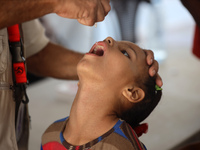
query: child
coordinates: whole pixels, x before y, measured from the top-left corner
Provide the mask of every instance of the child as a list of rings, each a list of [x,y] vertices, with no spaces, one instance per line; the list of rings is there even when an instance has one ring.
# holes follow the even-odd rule
[[[140,150],[145,149],[145,146],[140,142],[132,128],[136,127],[141,122],[149,115],[159,102],[161,97],[161,91],[155,89],[155,79],[149,76],[149,67],[146,62],[146,55],[144,51],[136,45],[130,42],[124,41],[116,41],[109,37],[104,40],[104,41],[95,43],[89,52],[82,59],[77,66],[77,70],[79,78],[78,90],[76,96],[72,105],[69,117],[59,120],[50,125],[43,135],[42,138],[42,150],[53,150],[57,149],[62,150],[84,150],[88,149],[93,150]]]

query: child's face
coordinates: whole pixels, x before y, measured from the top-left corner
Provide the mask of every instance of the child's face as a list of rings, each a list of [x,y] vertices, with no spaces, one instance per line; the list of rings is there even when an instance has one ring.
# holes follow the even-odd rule
[[[134,43],[126,41],[116,41],[109,37],[103,41],[95,43],[94,45],[89,52],[90,53],[86,53],[82,60],[79,63],[78,67],[78,71],[79,77],[83,75],[85,76],[83,77],[90,79],[96,79],[92,81],[94,82],[98,82],[99,81],[106,84],[106,86],[113,86],[114,88],[121,87],[121,85],[126,85],[131,83],[133,84],[136,77],[146,76],[148,73],[148,66],[146,62],[146,55],[144,51],[136,45]],[[84,71],[84,74],[80,73]]]

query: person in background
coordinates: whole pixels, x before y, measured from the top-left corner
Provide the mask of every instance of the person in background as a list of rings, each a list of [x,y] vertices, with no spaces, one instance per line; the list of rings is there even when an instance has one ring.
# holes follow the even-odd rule
[[[196,24],[195,29],[194,35],[194,39],[193,44],[192,51],[195,56],[200,59],[200,12],[199,14],[200,1],[198,0],[194,0],[190,2],[189,2],[186,0],[181,0],[182,3],[188,11],[189,11],[193,18]]]
[[[188,11],[189,11],[193,18],[196,24],[195,26],[194,37],[193,45],[192,50],[193,54],[199,59],[200,59],[200,15],[199,10],[200,4],[200,0],[186,1],[188,0],[181,0],[182,3]],[[191,141],[187,144],[186,144],[180,148],[178,149],[181,150],[193,150],[200,149],[200,142],[199,138],[194,138],[197,140]]]

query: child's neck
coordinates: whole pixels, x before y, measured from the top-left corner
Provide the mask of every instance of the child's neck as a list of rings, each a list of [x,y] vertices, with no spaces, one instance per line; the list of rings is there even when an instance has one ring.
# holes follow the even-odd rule
[[[79,86],[79,88],[71,109],[68,123],[67,124],[64,133],[64,137],[67,142],[73,145],[82,145],[97,138],[108,131],[109,130],[115,125],[118,120],[117,116],[112,111],[109,107],[110,106],[106,106],[107,103],[103,103],[110,99],[110,98],[107,93],[103,92],[104,91],[95,90],[94,88],[86,87]]]

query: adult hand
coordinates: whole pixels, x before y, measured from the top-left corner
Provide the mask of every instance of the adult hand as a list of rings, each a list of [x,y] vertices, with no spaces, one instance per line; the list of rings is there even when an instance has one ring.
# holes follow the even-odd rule
[[[156,76],[156,83],[160,88],[163,84],[162,80],[159,74],[158,73],[159,65],[157,61],[155,60],[154,59],[154,55],[152,51],[150,50],[143,50],[146,52],[147,56],[147,61],[148,65],[150,65],[151,66],[149,70],[149,73],[151,77]]]
[[[81,24],[91,26],[95,24],[95,22],[99,22],[104,20],[105,16],[107,15],[111,8],[109,2],[111,1],[109,0],[59,0],[59,3],[57,8],[55,11],[55,13],[62,17],[74,19],[77,19]]]

